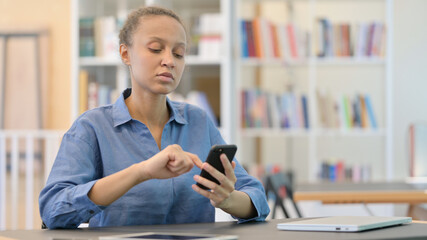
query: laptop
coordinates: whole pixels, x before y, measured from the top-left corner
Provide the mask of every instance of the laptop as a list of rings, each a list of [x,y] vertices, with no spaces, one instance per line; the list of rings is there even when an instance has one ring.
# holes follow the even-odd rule
[[[300,220],[290,222],[280,223],[276,225],[279,230],[306,231],[321,231],[344,232],[356,232],[379,228],[403,224],[412,222],[412,217],[391,217],[369,216],[333,216],[331,217],[327,217],[310,219]]]

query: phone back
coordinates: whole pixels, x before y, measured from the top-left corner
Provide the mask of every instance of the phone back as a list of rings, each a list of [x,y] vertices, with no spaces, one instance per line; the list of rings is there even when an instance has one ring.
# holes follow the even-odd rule
[[[206,160],[206,162],[213,166],[215,168],[222,173],[226,172],[225,171],[220,159],[220,154],[225,153],[230,162],[232,161],[237,150],[237,146],[235,145],[214,145],[211,149]],[[213,177],[207,172],[203,170],[202,171],[200,175],[201,176],[205,178],[218,184],[219,184],[219,181]],[[209,189],[204,186],[200,184],[196,184],[200,187],[204,189]]]

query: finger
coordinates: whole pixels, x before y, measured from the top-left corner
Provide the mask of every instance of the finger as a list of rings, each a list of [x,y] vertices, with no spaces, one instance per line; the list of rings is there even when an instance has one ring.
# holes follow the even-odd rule
[[[234,161],[231,163],[232,165],[233,170],[235,170],[236,164]]]
[[[202,177],[198,175],[195,175],[193,178],[196,182],[201,184],[206,187],[210,189],[216,189],[218,185],[214,182]]]
[[[169,161],[168,164],[170,164],[173,166],[179,166],[184,165],[188,166],[192,168],[194,164],[192,158],[185,152],[181,152],[183,153],[178,153],[174,155],[174,158]]]
[[[196,154],[191,153],[187,152],[187,153],[191,159],[194,164],[199,168],[201,169],[202,167],[203,162],[200,159]]]
[[[205,162],[204,164],[203,162],[202,169],[205,170],[207,172],[219,182],[222,184],[226,178],[227,177],[211,165],[210,164]]]
[[[225,175],[229,178],[234,176],[234,170],[231,163],[229,161],[228,156],[227,158],[226,154],[221,154],[220,157],[220,159],[224,168]]]
[[[221,202],[221,198],[214,194],[213,192],[205,190],[201,188],[195,184],[193,184],[192,187],[193,190],[205,197],[215,202]]]
[[[235,183],[234,179],[235,179],[234,173],[233,171],[232,178],[234,175],[234,178],[233,179],[229,179],[223,174],[209,164],[208,163],[204,163],[203,165],[203,169],[209,173],[216,179],[217,179],[220,184],[219,185],[215,183],[213,183],[217,186],[219,186],[225,189],[224,191],[226,191],[230,192],[234,190],[234,183]],[[209,186],[204,185],[207,187]]]

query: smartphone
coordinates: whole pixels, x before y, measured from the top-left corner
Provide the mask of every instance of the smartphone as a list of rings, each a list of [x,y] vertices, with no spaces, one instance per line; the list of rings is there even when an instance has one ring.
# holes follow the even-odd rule
[[[237,150],[237,146],[232,144],[229,145],[215,145],[211,148],[207,158],[206,161],[208,163],[222,173],[226,172],[225,171],[220,159],[220,154],[225,153],[230,162],[232,161]],[[200,174],[200,176],[205,178],[218,184],[220,184],[219,181],[204,170],[202,170]],[[197,183],[197,187],[198,186],[203,189],[208,190],[210,189],[206,187],[201,184]]]

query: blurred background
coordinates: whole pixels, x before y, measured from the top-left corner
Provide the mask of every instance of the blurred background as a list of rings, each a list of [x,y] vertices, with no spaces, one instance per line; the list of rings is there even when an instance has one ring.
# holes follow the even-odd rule
[[[57,152],[62,136],[80,114],[92,108],[113,103],[125,88],[130,87],[129,74],[118,56],[118,33],[128,13],[141,6],[158,5],[174,9],[182,19],[188,32],[189,44],[184,75],[180,85],[169,97],[174,100],[190,102],[204,109],[221,131],[225,140],[238,145],[237,158],[250,173],[261,180],[271,173],[286,172],[294,184],[320,182],[383,182],[404,181],[411,177],[427,177],[427,126],[427,112],[423,107],[427,102],[427,29],[426,0],[171,0],[0,0],[0,230],[39,228],[41,223],[37,202],[39,192],[44,185]],[[305,217],[320,215],[327,211],[329,215],[360,212],[358,206],[321,209],[319,205],[302,206]],[[402,215],[405,206],[387,205],[373,206],[372,211],[388,215]]]

